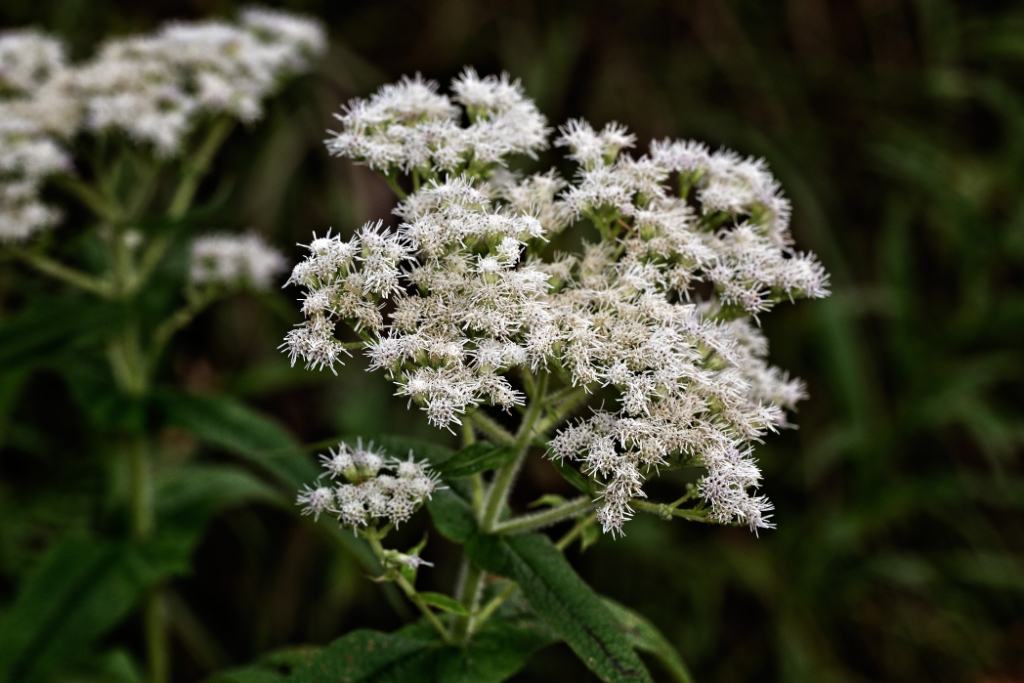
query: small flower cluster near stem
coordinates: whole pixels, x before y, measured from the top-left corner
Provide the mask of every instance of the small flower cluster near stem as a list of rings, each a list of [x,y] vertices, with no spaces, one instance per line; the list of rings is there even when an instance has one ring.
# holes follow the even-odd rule
[[[767,363],[767,343],[758,320],[780,302],[828,295],[828,276],[813,255],[796,251],[789,231],[790,205],[764,162],[693,142],[655,141],[641,157],[625,153],[637,141],[616,122],[599,130],[578,119],[564,125],[555,141],[579,167],[571,183],[551,172],[522,176],[507,171],[508,155],[534,155],[547,144],[547,123],[516,82],[467,70],[452,83],[452,96],[440,94],[436,84],[417,77],[386,86],[369,99],[350,102],[339,117],[343,128],[327,141],[328,150],[378,170],[400,194],[397,231],[372,222],[346,241],[338,235],[315,238],[288,281],[305,289],[302,309],[307,321],[288,334],[284,346],[292,358],[313,367],[333,367],[348,352],[335,333],[340,322],[362,337],[371,368],[384,371],[401,394],[424,409],[431,423],[448,429],[482,406],[517,409],[540,374],[548,376],[551,388],[601,393],[606,402],[550,439],[550,457],[578,463],[601,491],[598,518],[606,532],[619,532],[632,513],[631,501],[644,497],[643,480],[662,469],[685,465],[705,468],[697,488],[713,521],[746,523],[753,529],[770,527],[771,502],[756,493],[762,479],[751,449],[767,432],[786,425],[786,412],[805,396],[804,384]],[[574,254],[552,251],[549,240],[575,222],[589,227],[587,239]]]
[[[322,513],[336,516],[340,524],[356,529],[375,528],[384,524],[399,525],[408,520],[438,487],[436,474],[423,462],[416,462],[411,453],[407,461],[388,457],[381,451],[374,450],[372,441],[364,447],[361,440],[354,447],[342,442],[337,449],[319,457],[329,483],[307,486],[297,497],[297,504],[302,506],[302,514],[311,515],[317,520]]]
[[[280,89],[290,77],[310,70],[314,59],[326,50],[326,34],[318,22],[288,13],[258,8],[243,10],[235,24],[224,21],[171,22],[152,33],[108,40],[87,62],[68,64],[61,42],[35,29],[0,31],[0,242],[22,242],[59,221],[60,213],[38,202],[39,192],[46,176],[73,171],[70,159],[63,150],[79,133],[123,138],[165,160],[182,156],[200,125],[217,117],[250,123],[262,117],[263,101]]]

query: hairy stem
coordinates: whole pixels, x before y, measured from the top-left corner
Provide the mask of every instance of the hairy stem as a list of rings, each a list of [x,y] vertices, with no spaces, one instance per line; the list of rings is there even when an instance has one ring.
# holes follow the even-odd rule
[[[478,430],[491,439],[498,445],[508,447],[514,446],[516,441],[516,437],[505,429],[495,421],[479,410],[478,410],[466,416],[466,419]]]
[[[545,372],[538,380],[536,396],[531,402],[512,446],[516,451],[516,457],[498,470],[488,493],[480,525],[483,532],[492,532],[506,504],[517,475],[528,452],[535,433],[536,424],[544,408],[542,397],[546,391],[548,376]]]
[[[507,535],[527,532],[547,527],[590,511],[597,505],[587,497],[580,497],[563,504],[541,512],[520,516],[494,526],[493,533]]]
[[[712,523],[705,512],[689,509],[679,509],[666,504],[658,504],[634,499],[630,501],[630,505],[640,511],[656,515],[666,520],[676,517],[698,522],[708,523]]]

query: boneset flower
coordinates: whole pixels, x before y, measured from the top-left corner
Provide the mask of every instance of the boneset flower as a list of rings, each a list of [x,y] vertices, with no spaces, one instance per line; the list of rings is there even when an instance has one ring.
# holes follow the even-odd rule
[[[381,451],[374,450],[372,441],[365,447],[360,439],[355,447],[345,443],[319,458],[325,471],[321,478],[327,476],[331,485],[308,486],[298,495],[297,504],[303,506],[302,513],[318,518],[320,514],[332,514],[341,524],[355,529],[389,523],[398,526],[409,519],[438,487],[437,477],[424,462],[415,461],[411,453],[408,460],[389,458]]]
[[[326,142],[330,152],[373,167],[394,183],[400,174],[411,174],[414,190],[394,209],[402,224],[393,233],[374,223],[346,242],[337,236],[315,239],[289,281],[306,289],[303,311],[308,321],[290,333],[284,345],[293,360],[330,368],[346,352],[334,333],[338,322],[374,336],[364,345],[372,369],[382,369],[397,386],[397,393],[424,408],[431,423],[448,429],[485,405],[508,411],[526,402],[513,378],[547,375],[553,384],[608,393],[614,400],[561,428],[549,443],[550,457],[577,464],[597,485],[602,503],[597,515],[606,532],[619,533],[633,512],[632,501],[644,497],[643,480],[667,466],[701,466],[706,472],[696,487],[712,520],[770,528],[771,502],[755,493],[762,479],[751,449],[766,433],[787,425],[786,415],[805,394],[803,385],[767,363],[767,344],[757,320],[780,301],[827,296],[828,277],[814,256],[794,250],[788,227],[791,207],[764,162],[693,142],[655,141],[645,156],[624,154],[637,140],[614,121],[598,131],[584,120],[569,121],[555,141],[580,166],[571,184],[551,172],[521,178],[507,171],[508,155],[535,155],[547,142],[546,122],[508,76],[481,78],[469,68],[452,83],[451,98],[420,76],[387,86],[367,100],[352,100],[338,117],[343,127]],[[574,221],[596,228],[576,253],[552,253],[548,241]],[[359,497],[361,508],[346,523],[354,523],[371,503]],[[339,511],[350,499],[337,496]]]

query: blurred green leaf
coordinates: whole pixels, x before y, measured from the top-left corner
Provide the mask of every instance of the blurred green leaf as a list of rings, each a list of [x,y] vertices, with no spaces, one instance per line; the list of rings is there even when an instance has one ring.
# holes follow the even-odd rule
[[[124,317],[124,311],[115,305],[74,296],[34,300],[16,315],[0,323],[0,372],[8,372],[16,369],[23,370],[45,363],[51,363],[72,352],[100,343],[108,332],[120,324]]]
[[[199,396],[166,390],[157,393],[154,402],[164,411],[169,424],[183,428],[201,439],[235,454],[251,457],[255,454],[287,453],[298,449],[298,443],[285,429],[272,419],[231,398],[224,396]]]
[[[62,667],[87,655],[103,635],[123,620],[148,588],[167,574],[167,568],[152,564],[142,549],[131,544],[78,536],[67,536],[56,544],[22,583],[13,604],[0,620],[0,683],[31,683],[44,680]]]

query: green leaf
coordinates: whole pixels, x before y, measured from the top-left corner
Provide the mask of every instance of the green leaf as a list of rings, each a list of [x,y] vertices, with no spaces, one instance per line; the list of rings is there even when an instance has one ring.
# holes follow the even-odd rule
[[[436,683],[499,683],[506,680],[520,670],[538,650],[552,644],[559,639],[534,617],[506,620],[491,619],[474,637],[467,648],[447,647],[439,650],[433,658],[434,671],[432,681]]]
[[[74,296],[67,296],[33,300],[24,310],[0,324],[0,371],[6,372],[52,362],[75,351],[100,342],[108,331],[115,328],[123,318],[123,309],[111,304]]]
[[[568,501],[563,496],[556,494],[546,494],[527,504],[527,508],[533,509],[535,508],[548,506],[549,507],[555,507]]]
[[[293,646],[274,651],[260,657],[254,665],[219,672],[209,679],[206,683],[277,683],[289,680],[289,675],[294,671],[310,665],[323,648],[311,646]]]
[[[496,469],[513,459],[516,454],[514,449],[496,446],[485,441],[479,441],[462,449],[449,459],[439,465],[436,469],[445,479],[454,479],[468,477],[474,474]]]
[[[451,540],[462,544],[477,531],[477,524],[470,503],[455,491],[451,489],[442,489],[435,492],[426,505],[435,526],[442,535]]]
[[[439,648],[440,642],[434,634],[414,625],[391,634],[362,629],[351,632],[328,645],[309,666],[298,670],[289,678],[289,683],[332,683],[344,681],[348,683],[415,683],[431,681],[432,667],[425,667],[431,654]]]
[[[644,617],[624,606],[608,598],[602,598],[604,603],[616,618],[623,629],[629,636],[635,649],[653,655],[659,661],[678,683],[693,683],[693,678],[678,652],[657,628]]]
[[[251,473],[237,466],[225,464],[189,464],[173,471],[157,484],[155,495],[158,535],[146,545],[148,559],[176,574],[188,573],[190,566],[190,559],[209,520],[223,509],[256,502],[283,505],[286,501],[276,489]]]
[[[578,576],[573,568],[547,537],[540,534],[522,534],[504,538],[488,535],[474,535],[467,541],[465,548],[470,558],[485,570],[514,580],[532,607],[570,646],[585,664],[604,681],[651,681],[650,676],[616,619],[597,594]]]
[[[13,604],[0,620],[0,683],[30,683],[46,679],[65,665],[87,654],[101,637],[125,618],[149,586],[164,578],[164,572],[148,563],[138,548],[129,544],[77,536],[68,536],[56,543],[23,582]]]
[[[592,496],[594,495],[591,485],[591,481],[577,470],[567,464],[556,459],[552,458],[550,462],[569,483],[583,493]]]
[[[198,396],[177,392],[161,391],[156,398],[156,402],[164,411],[168,422],[192,433],[203,440],[240,455],[251,456],[256,453],[293,452],[299,448],[294,438],[278,423],[235,400],[225,396]]]
[[[440,641],[433,630],[420,624],[412,625],[392,634],[363,630],[352,632],[327,646],[309,667],[296,671],[287,683],[332,683],[344,681],[348,683],[501,683],[521,669],[537,650],[557,641],[550,631],[535,619],[526,617],[511,620],[491,619],[466,647],[447,645]],[[264,683],[256,678],[229,678],[223,683]]]
[[[591,546],[599,540],[602,534],[600,529],[596,524],[592,524],[584,528],[580,537],[580,548],[581,552],[586,551]]]
[[[434,592],[420,592],[419,596],[429,605],[445,611],[463,616],[469,616],[469,612],[461,603],[446,595]]]

